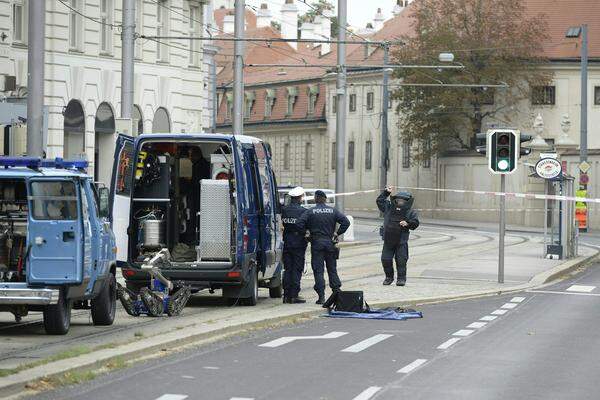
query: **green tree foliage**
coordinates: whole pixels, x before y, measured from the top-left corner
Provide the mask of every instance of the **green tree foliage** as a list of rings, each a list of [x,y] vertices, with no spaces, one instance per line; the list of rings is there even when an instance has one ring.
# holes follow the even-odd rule
[[[304,22],[308,22],[312,23],[317,15],[322,15],[323,10],[334,10],[334,5],[328,0],[318,0],[310,4],[308,10],[305,14],[299,15],[298,19],[300,27]],[[331,27],[331,37],[337,37],[338,28],[337,17],[333,16],[331,19],[332,22]],[[309,3],[306,1],[301,1],[308,5]]]
[[[474,135],[491,124],[506,126],[512,124],[517,117],[523,117],[521,107],[530,97],[531,87],[547,85],[553,75],[542,67],[548,62],[541,56],[547,28],[543,16],[528,16],[521,0],[420,0],[414,4],[412,19],[413,34],[402,37],[406,45],[392,51],[392,58],[398,64],[439,65],[439,52],[452,52],[455,56],[455,62],[464,65],[463,70],[448,70],[404,69],[396,70],[394,77],[406,84],[461,84],[468,85],[507,84],[509,88],[418,86],[402,86],[393,92],[393,98],[398,101],[399,124],[402,140],[411,142],[415,150],[415,160],[418,161],[453,150],[474,148]]]

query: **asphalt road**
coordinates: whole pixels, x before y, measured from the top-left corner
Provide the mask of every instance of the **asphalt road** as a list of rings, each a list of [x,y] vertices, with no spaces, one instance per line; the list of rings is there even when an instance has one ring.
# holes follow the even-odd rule
[[[541,290],[419,307],[424,314],[424,319],[401,321],[375,321],[320,318],[281,329],[262,331],[143,363],[132,368],[107,375],[85,384],[40,395],[34,399],[114,399],[143,400],[225,399],[341,399],[345,400],[394,399],[598,399],[600,341],[597,336],[600,328],[600,267],[599,263],[577,277]]]

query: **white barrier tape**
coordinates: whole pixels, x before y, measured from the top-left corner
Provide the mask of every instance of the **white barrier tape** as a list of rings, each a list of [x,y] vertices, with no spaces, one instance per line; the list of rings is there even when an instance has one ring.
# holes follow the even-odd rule
[[[464,212],[481,211],[495,211],[499,212],[499,208],[475,208],[471,209],[463,208],[415,208],[416,211],[460,211]],[[530,209],[524,208],[516,208],[512,209],[506,209],[507,212],[516,212],[520,211],[533,212],[542,212],[545,210],[542,208],[534,208]],[[346,208],[346,210],[351,211],[355,211],[376,212],[380,210],[373,208]],[[554,209],[549,209],[547,210],[551,211]]]
[[[600,203],[600,198],[593,198],[577,197],[557,195],[549,195],[529,193],[496,192],[490,191],[481,191],[457,189],[427,188],[420,187],[392,186],[391,187],[398,189],[429,191],[457,193],[469,193],[481,195],[498,196],[503,196],[507,198],[522,198],[530,200],[545,200],[543,199],[562,201],[571,201],[589,203]],[[350,192],[330,194],[327,197],[353,196],[353,195],[377,192],[381,192],[380,188],[367,190]],[[305,198],[309,200],[314,199],[313,195]]]

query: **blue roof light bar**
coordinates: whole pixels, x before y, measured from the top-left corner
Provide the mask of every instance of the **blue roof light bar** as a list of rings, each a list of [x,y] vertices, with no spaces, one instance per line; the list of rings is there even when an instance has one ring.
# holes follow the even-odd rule
[[[36,169],[40,167],[41,162],[40,158],[34,157],[18,157],[4,156],[0,156],[0,167],[6,167],[4,168],[15,167],[24,167],[29,168]]]
[[[77,169],[82,170],[88,168],[89,164],[87,160],[80,159],[76,160],[65,160],[59,157],[55,158],[57,159],[51,160],[42,160],[40,164],[44,167],[50,168],[73,169]]]

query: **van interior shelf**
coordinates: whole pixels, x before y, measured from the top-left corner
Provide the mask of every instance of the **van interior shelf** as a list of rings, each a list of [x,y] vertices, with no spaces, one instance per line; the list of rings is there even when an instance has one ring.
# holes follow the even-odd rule
[[[133,201],[140,202],[169,202],[172,201],[168,198],[134,198]]]

